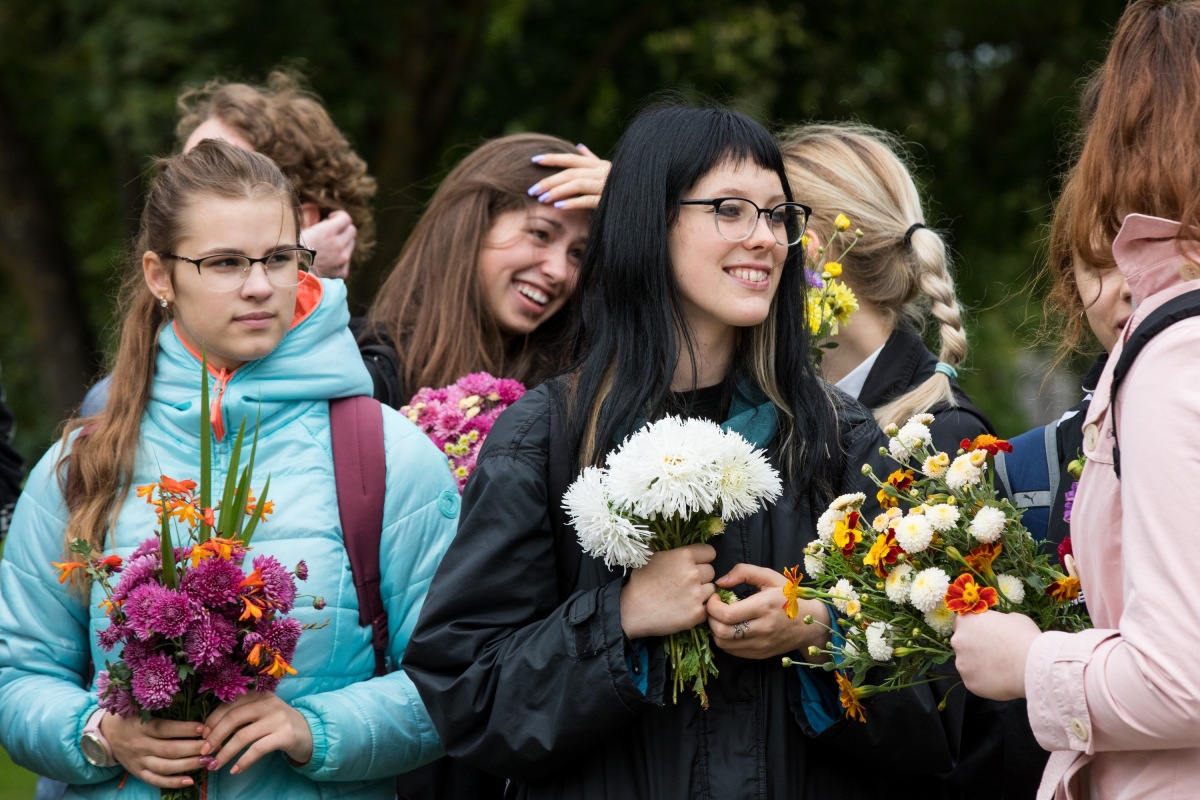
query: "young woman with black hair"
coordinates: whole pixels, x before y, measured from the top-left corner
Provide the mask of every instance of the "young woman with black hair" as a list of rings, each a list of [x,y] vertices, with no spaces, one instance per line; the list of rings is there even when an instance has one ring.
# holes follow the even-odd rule
[[[865,483],[858,468],[877,451],[882,435],[867,411],[820,380],[810,362],[798,243],[803,224],[786,224],[788,213],[807,215],[793,201],[778,146],[761,124],[726,108],[659,105],[640,113],[619,144],[582,265],[578,316],[579,352],[569,373],[529,392],[494,427],[466,490],[459,534],[437,573],[404,660],[450,755],[511,779],[507,796],[517,798],[894,797],[895,783],[881,776],[889,764],[914,783],[953,764],[931,695],[919,690],[874,698],[865,725],[843,719],[830,674],[781,664],[826,641],[826,628],[803,622],[807,614],[829,623],[824,605],[807,601],[794,621],[784,613],[781,569],[800,563],[824,503]],[[599,464],[636,425],[671,413],[711,419],[765,448],[784,478],[785,497],[704,544],[663,552],[625,576],[582,554],[559,510],[562,492],[583,465]],[[709,710],[688,696],[674,705],[666,694],[662,637],[706,621],[711,626],[719,675],[708,683]],[[715,588],[735,589],[741,600],[725,606]],[[851,768],[845,753],[878,769],[870,774]]]

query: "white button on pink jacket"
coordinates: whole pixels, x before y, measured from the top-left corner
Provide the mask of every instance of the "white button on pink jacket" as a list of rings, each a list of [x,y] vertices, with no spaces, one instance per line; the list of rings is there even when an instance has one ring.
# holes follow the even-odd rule
[[[1036,639],[1027,659],[1025,682],[1032,728],[1042,746],[1053,751],[1038,798],[1200,798],[1200,316],[1177,323],[1150,341],[1129,370],[1118,401],[1122,478],[1118,480],[1112,467],[1111,373],[1129,333],[1153,310],[1181,293],[1200,288],[1200,248],[1192,245],[1190,258],[1179,254],[1175,221],[1130,214],[1113,244],[1113,254],[1131,289],[1135,311],[1100,380],[1084,424],[1095,432],[1085,440],[1087,462],[1073,510],[1071,536],[1077,567],[1095,629],[1078,634],[1044,633]]]

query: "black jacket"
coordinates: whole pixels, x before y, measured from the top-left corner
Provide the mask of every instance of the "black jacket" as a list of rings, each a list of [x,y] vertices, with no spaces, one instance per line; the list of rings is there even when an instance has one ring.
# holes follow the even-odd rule
[[[408,388],[402,385],[400,377],[401,363],[400,358],[389,337],[379,329],[371,326],[366,318],[356,317],[350,319],[349,328],[357,341],[364,364],[372,378],[374,399],[397,410],[410,401],[415,390],[404,391]]]
[[[934,375],[937,359],[927,348],[915,329],[903,323],[895,329],[888,339],[868,374],[857,400],[872,410],[879,408],[920,385]],[[929,410],[936,417],[931,429],[934,446],[953,458],[962,439],[973,439],[981,433],[995,433],[995,429],[986,415],[974,405],[955,380],[950,379],[957,406],[942,401]]]
[[[925,776],[950,770],[952,759],[934,697],[927,687],[877,696],[867,702],[867,725],[843,719],[815,735],[803,708],[797,668],[784,668],[776,657],[761,661],[736,658],[714,649],[720,675],[709,684],[710,709],[704,712],[690,696],[674,705],[664,696],[665,670],[661,644],[651,641],[647,695],[640,693],[631,676],[619,610],[621,574],[583,556],[573,593],[560,601],[556,537],[547,508],[561,499],[548,490],[551,388],[546,384],[528,393],[500,418],[488,439],[464,495],[459,532],[438,569],[403,661],[451,755],[511,779],[506,798],[835,798],[894,797],[898,778],[928,797],[942,797],[940,785],[931,790]],[[803,562],[803,547],[815,537],[815,520],[827,500],[789,489],[782,500],[715,537],[717,575],[741,561],[777,569]],[[838,391],[845,469],[833,478],[840,491],[875,491],[859,471],[870,460],[882,469],[877,451],[884,438],[866,411]],[[827,672],[815,674],[832,686]]]
[[[22,479],[22,459],[11,444],[14,425],[13,417],[3,403],[4,397],[3,388],[0,386],[0,542],[7,531],[12,512],[20,492]]]

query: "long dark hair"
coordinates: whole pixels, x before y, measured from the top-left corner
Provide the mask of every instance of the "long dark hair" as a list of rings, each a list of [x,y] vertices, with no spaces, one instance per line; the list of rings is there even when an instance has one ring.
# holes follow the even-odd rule
[[[673,101],[653,104],[638,115],[621,138],[591,230],[580,276],[578,330],[579,351],[574,369],[570,424],[583,463],[599,463],[638,418],[658,418],[665,413],[671,381],[682,353],[690,360],[694,384],[697,371],[695,344],[685,318],[669,252],[669,231],[678,218],[681,196],[717,166],[749,161],[778,175],[786,198],[793,200],[780,149],[768,130],[748,116],[717,105],[697,107]],[[795,486],[804,486],[815,479],[828,489],[829,459],[840,466],[836,411],[809,358],[809,335],[802,295],[803,276],[800,247],[791,247],[781,273],[779,285],[767,319],[756,327],[739,330],[732,366],[725,382],[728,389],[767,398],[777,407],[780,427],[774,445]]]

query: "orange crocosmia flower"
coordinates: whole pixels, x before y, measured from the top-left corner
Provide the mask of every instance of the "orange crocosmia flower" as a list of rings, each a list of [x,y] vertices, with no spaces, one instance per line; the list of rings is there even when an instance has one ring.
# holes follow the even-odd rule
[[[252,496],[247,499],[246,513],[251,516],[255,511],[257,507],[257,499]],[[264,520],[268,516],[274,512],[274,501],[267,500],[264,506],[262,516]]]
[[[195,490],[197,483],[193,480],[178,481],[164,475],[160,477],[160,485],[163,492],[174,495],[189,495]]]
[[[1068,576],[1053,582],[1046,588],[1046,593],[1056,600],[1062,602],[1072,601],[1078,598],[1080,593],[1081,585],[1078,578]]]
[[[862,542],[862,532],[857,528],[860,516],[857,512],[850,512],[845,519],[837,521],[833,535],[834,542],[841,550],[844,556],[850,557],[858,543]]]
[[[239,617],[239,621],[244,621],[250,619],[259,620],[263,617],[264,606],[260,605],[256,598],[249,596],[243,596],[242,598],[244,605],[243,613]]]
[[[992,543],[982,544],[974,548],[965,556],[965,560],[972,569],[979,573],[986,573],[990,571],[992,564],[1002,550],[1002,542],[998,541]]]
[[[960,615],[968,613],[981,613],[998,603],[998,593],[993,587],[980,587],[969,573],[964,573],[950,585],[945,595],[945,604],[948,609]]]
[[[212,537],[202,544],[200,547],[215,556],[224,560],[230,560],[235,554],[239,554],[245,551],[244,543],[237,539],[229,539],[217,537]]]
[[[289,664],[277,653],[273,653],[273,658],[271,663],[267,667],[260,671],[260,674],[266,674],[272,677],[282,679],[285,674],[297,674],[295,669]]]
[[[975,450],[984,450],[990,455],[995,455],[999,452],[1011,453],[1014,450],[1009,442],[989,434],[981,434],[973,440],[963,439],[960,443],[960,447],[965,451],[969,452]]]
[[[212,507],[206,507],[200,510],[202,522],[209,527],[215,527],[215,513]]]
[[[136,493],[137,497],[145,498],[146,502],[149,504],[154,504],[157,502],[154,496],[154,492],[158,487],[158,483],[152,483],[136,487]]]
[[[799,582],[803,579],[803,575],[798,573],[798,564],[789,569],[785,568],[783,573],[787,581],[782,591],[785,598],[785,602],[782,608],[790,619],[795,619],[798,613],[799,587]]]
[[[107,599],[100,602],[97,606],[98,608],[103,609],[106,615],[111,615],[113,609],[119,606],[120,604]]]
[[[888,574],[886,567],[896,562],[902,550],[896,542],[895,533],[890,529],[885,533],[878,535],[864,559],[864,564],[873,567],[878,578],[886,578]]]
[[[74,571],[78,569],[86,569],[87,565],[81,562],[70,561],[72,562],[51,562],[51,564],[60,570],[60,575],[57,581],[61,584],[67,581]]]
[[[857,691],[853,686],[851,682],[842,672],[838,671],[835,675],[839,690],[839,700],[842,706],[846,711],[846,716],[865,724],[865,715]]]
[[[113,569],[117,569],[121,568],[123,564],[123,559],[119,556],[115,555],[109,555],[93,563],[96,569],[101,569],[106,568]]]
[[[889,486],[894,487],[897,493],[903,494],[910,489],[915,476],[911,469],[895,470],[887,479],[877,494],[877,499],[882,509],[886,510],[897,507],[899,502],[897,498],[891,496],[885,489]]]
[[[201,518],[198,508],[192,503],[177,499],[172,501],[172,507],[169,514],[178,521],[184,523],[193,528],[199,525]]]

